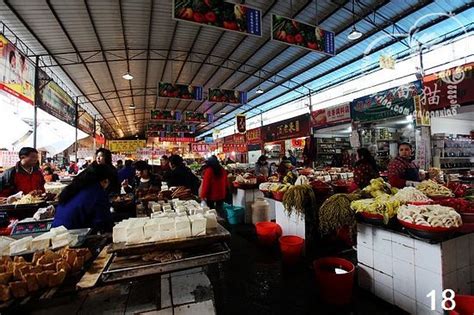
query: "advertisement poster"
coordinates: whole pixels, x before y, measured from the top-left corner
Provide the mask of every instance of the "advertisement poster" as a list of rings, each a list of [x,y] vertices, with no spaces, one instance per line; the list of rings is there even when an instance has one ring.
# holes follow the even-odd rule
[[[209,153],[213,151],[217,150],[217,144],[213,144],[197,143],[192,143],[191,146],[191,150],[192,152],[203,153]]]
[[[421,103],[425,110],[430,111],[446,108],[459,105],[466,105],[474,103],[474,89],[472,88],[474,85],[474,62],[463,65],[437,72],[423,77],[423,93],[421,99]]]
[[[414,82],[390,89],[378,92],[374,94],[356,99],[351,103],[351,116],[354,121],[366,122],[401,116],[413,115],[414,111],[414,101],[413,97],[422,93],[422,88],[421,81],[414,81]]]
[[[35,70],[34,64],[0,33],[0,90],[3,90],[12,95],[30,104],[34,104],[34,92]]]
[[[78,122],[78,128],[87,134],[92,135],[94,132],[94,117],[88,113],[87,112],[83,112],[79,117]]]
[[[177,84],[163,82],[159,82],[158,87],[158,97],[165,98],[170,98],[184,100],[189,100],[202,101],[203,97],[202,93],[204,89],[200,86],[193,86],[189,85]]]
[[[247,145],[245,144],[228,144],[224,143],[222,146],[223,150],[223,153],[234,153],[232,152],[239,153],[246,153],[247,151]]]
[[[0,151],[0,166],[4,168],[5,169],[15,166],[18,161],[18,153],[20,152],[8,151]]]
[[[50,78],[43,70],[39,70],[39,85],[37,105],[41,109],[63,121],[73,126],[75,126],[76,109],[74,100],[57,84],[53,81]]]
[[[146,140],[109,140],[108,144],[110,151],[115,152],[130,153],[134,153],[139,149],[146,147]]]
[[[147,131],[150,132],[157,132],[178,133],[191,133],[195,132],[195,125],[179,124],[175,124],[153,123],[149,123],[147,126]]]
[[[254,9],[244,5],[227,2],[220,0],[174,0],[173,5],[173,18],[177,20],[181,20],[204,25],[251,35],[262,36],[261,22],[262,16],[260,10]]]
[[[246,131],[246,115],[236,115],[236,119],[237,129],[239,133],[245,133]]]
[[[209,88],[209,101],[211,102],[218,103],[241,104],[246,104],[247,102],[247,92],[238,91],[234,90],[230,90],[214,88]]]
[[[271,39],[277,41],[282,42],[289,45],[301,47],[318,52],[333,56],[335,55],[335,33],[328,31],[316,26],[304,23],[278,15],[272,14],[271,27]]]
[[[261,128],[259,127],[247,131],[246,135],[247,141],[247,143],[252,144],[260,144],[262,140],[261,137]]]
[[[275,123],[262,127],[263,129],[264,138],[265,142],[270,142],[289,139],[294,138],[304,137],[310,134],[310,118],[309,114],[305,114],[299,116]]]
[[[159,137],[159,141],[162,142],[173,142],[190,143],[195,142],[195,138],[193,137]]]
[[[158,121],[180,121],[181,119],[181,113],[180,111],[162,110],[151,110],[151,120]]]
[[[186,111],[184,115],[184,120],[185,122],[196,123],[211,123],[214,121],[214,117],[212,113],[208,113],[208,114],[200,112],[198,112]]]
[[[312,117],[312,124],[315,129],[317,129],[339,124],[349,122],[351,121],[350,110],[350,103],[349,102],[342,104],[338,105],[327,108],[314,111],[311,113]]]

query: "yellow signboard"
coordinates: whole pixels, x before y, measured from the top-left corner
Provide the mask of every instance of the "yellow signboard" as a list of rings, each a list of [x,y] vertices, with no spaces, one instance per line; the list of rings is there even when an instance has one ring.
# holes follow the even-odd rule
[[[146,140],[109,140],[108,144],[110,151],[114,152],[131,153],[135,153],[138,149],[145,148],[146,146]]]

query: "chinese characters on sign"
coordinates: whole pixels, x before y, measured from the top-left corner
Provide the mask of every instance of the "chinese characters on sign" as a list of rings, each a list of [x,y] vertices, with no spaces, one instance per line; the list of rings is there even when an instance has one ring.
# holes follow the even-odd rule
[[[195,142],[195,138],[191,137],[159,137],[159,141],[162,142],[179,142],[190,143]]]
[[[244,115],[236,115],[236,120],[237,128],[238,132],[243,133],[247,132],[246,131],[246,116]]]
[[[151,113],[151,120],[158,121],[180,121],[181,119],[181,113],[180,111],[162,110],[152,110]]]
[[[260,128],[255,128],[247,131],[246,135],[247,141],[247,143],[252,144],[257,144],[261,143],[262,139],[261,138],[261,128],[259,127]]]
[[[381,68],[386,69],[395,69],[395,59],[390,55],[380,55],[379,60],[379,64]]]
[[[217,145],[215,144],[196,143],[193,143],[192,145],[191,143],[191,148],[192,152],[205,153],[209,153],[213,151],[217,150]]]
[[[337,124],[349,122],[351,119],[350,106],[350,102],[315,111],[312,112],[312,122],[313,126],[317,129],[326,127],[332,125],[337,125]]]
[[[264,136],[265,142],[270,142],[287,139],[303,137],[309,135],[310,119],[309,114],[299,116],[289,119],[263,127]]]
[[[109,140],[108,144],[110,151],[114,152],[131,153],[135,153],[138,149],[143,148],[147,145],[145,140]]]
[[[179,99],[182,100],[191,100],[202,101],[202,96],[203,88],[200,86],[195,86],[169,83],[165,82],[159,82],[158,89],[158,97]]]

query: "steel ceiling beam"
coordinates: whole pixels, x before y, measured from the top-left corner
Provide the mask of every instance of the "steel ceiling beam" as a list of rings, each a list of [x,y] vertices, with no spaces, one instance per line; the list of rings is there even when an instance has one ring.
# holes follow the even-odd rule
[[[85,95],[83,91],[76,83],[69,74],[53,56],[52,58],[52,53],[46,45],[42,42],[38,36],[32,29],[29,25],[13,6],[10,4],[9,0],[4,0],[5,4],[14,15],[26,29],[47,53],[49,57],[53,60],[65,75],[72,83],[76,85],[77,90],[83,95]],[[96,107],[94,103],[89,100],[89,103],[95,108],[99,115],[103,117],[102,112]],[[108,121],[105,122],[110,126],[113,133],[112,127]]]
[[[84,4],[88,15],[89,20],[92,26],[93,31],[95,35],[100,48],[102,52],[104,49],[102,42],[98,33],[97,30],[89,5],[88,0],[84,0]],[[102,53],[104,60],[105,58],[105,63],[115,92],[117,96],[119,96],[114,78],[109,64],[107,58],[104,53]],[[123,104],[120,98],[118,98],[119,102],[120,105],[123,113],[125,113],[124,109]],[[103,98],[103,100],[107,102],[104,97],[104,95],[103,91],[101,94]],[[128,119],[129,118],[125,117],[127,122],[127,125],[129,125]]]
[[[143,113],[143,120],[144,122],[146,116],[147,100],[148,92],[147,94],[148,87],[147,89],[148,77],[149,66],[150,48],[151,41],[152,25],[154,9],[154,0],[151,0],[150,13],[150,17],[148,25],[148,29],[147,48],[147,57],[145,75],[145,82],[144,87],[145,85],[145,91],[143,99],[144,108]],[[144,134],[145,132],[145,126],[144,124],[143,128]]]
[[[76,52],[78,51],[78,50],[72,39],[66,29],[53,7],[50,1],[51,0],[46,0],[47,5],[49,9],[53,15],[56,21],[59,25],[64,34],[68,39],[71,45]],[[88,66],[84,63],[83,64],[92,80],[98,91],[100,91],[100,89]],[[109,111],[113,113],[113,111],[107,101],[106,104],[109,109]],[[121,125],[118,119],[115,119],[117,123],[121,130]],[[82,58],[79,54],[79,56],[82,61]]]
[[[165,65],[164,65],[160,80],[160,81],[156,83],[163,81],[164,75],[165,72],[168,64],[168,60],[170,55],[172,44],[173,44],[176,33],[178,26],[178,21],[175,21],[174,29],[172,35],[169,46],[168,47],[168,51],[166,57]],[[156,108],[159,101],[159,94],[157,97],[157,100],[154,108]]]

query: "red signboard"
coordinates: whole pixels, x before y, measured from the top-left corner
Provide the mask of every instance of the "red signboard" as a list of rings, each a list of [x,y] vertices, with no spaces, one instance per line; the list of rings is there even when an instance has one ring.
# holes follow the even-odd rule
[[[217,145],[213,144],[197,143],[193,143],[192,142],[191,147],[192,152],[203,153],[208,153],[217,149]]]
[[[263,131],[264,137],[265,142],[271,142],[275,141],[308,136],[310,133],[310,118],[309,114],[305,114],[296,117],[272,124],[263,127]]]
[[[261,128],[259,127],[247,131],[246,135],[247,141],[247,143],[252,144],[257,144],[261,143],[262,140],[261,135]]]
[[[322,128],[333,125],[344,123],[351,121],[350,108],[350,103],[349,102],[342,104],[338,105],[327,108],[314,111],[311,113],[312,123],[313,127],[318,128]]]
[[[226,153],[230,153],[234,152],[239,153],[243,153],[247,152],[247,145],[245,144],[223,144],[223,152]]]
[[[159,141],[162,142],[189,142],[187,143],[195,142],[195,138],[189,137],[159,137]]]
[[[233,137],[233,143],[236,144],[244,144],[246,143],[246,139],[245,134],[234,134]]]
[[[472,104],[474,101],[474,69],[473,71],[474,62],[461,66],[437,72],[423,77],[423,93],[420,99],[423,108],[429,111],[438,109],[447,108],[452,106]]]
[[[96,133],[95,138],[95,140],[97,144],[104,145],[105,145],[106,141],[105,137],[101,135],[97,135]]]

